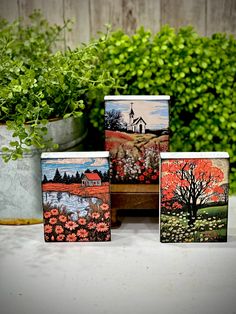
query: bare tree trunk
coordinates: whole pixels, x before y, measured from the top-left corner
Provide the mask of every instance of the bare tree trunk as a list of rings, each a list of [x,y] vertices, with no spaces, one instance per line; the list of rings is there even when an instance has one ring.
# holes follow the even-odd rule
[[[189,226],[194,225],[197,218],[197,209],[198,211],[196,204],[191,204],[188,209],[189,217],[188,224]]]

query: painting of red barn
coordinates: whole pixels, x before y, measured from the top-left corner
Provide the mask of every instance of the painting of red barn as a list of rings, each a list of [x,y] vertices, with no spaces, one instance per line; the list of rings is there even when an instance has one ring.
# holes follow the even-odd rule
[[[160,152],[165,152],[169,150],[169,96],[105,96],[105,149],[110,152],[110,160],[111,158],[110,169],[111,183],[116,184],[124,183],[125,184],[158,184],[159,180],[159,158]]]
[[[110,241],[111,237],[110,228],[111,221],[110,204],[109,175],[109,152],[64,152],[62,153],[43,153],[41,157],[42,177],[42,193],[44,224],[44,236],[46,242],[62,242],[60,241],[71,242],[102,241]]]
[[[98,173],[84,173],[82,179],[82,186],[101,186],[101,179]]]

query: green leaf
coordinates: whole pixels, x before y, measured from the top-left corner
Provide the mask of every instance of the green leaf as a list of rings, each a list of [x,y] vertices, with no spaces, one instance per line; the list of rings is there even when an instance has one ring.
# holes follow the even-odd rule
[[[70,117],[71,117],[72,113],[68,113],[64,115],[63,118],[66,119]]]
[[[192,66],[191,69],[192,72],[195,73],[198,71],[196,67]]]
[[[11,141],[10,144],[10,146],[15,147],[19,146],[19,142],[17,141]]]
[[[162,65],[163,67],[164,63],[163,59],[159,58],[158,57],[157,62],[161,67]]]
[[[10,151],[9,148],[4,146],[4,147],[1,148],[2,152],[7,153]]]

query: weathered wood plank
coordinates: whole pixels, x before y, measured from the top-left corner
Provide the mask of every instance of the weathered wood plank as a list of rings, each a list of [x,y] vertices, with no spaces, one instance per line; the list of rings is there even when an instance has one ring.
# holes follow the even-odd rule
[[[236,35],[236,0],[207,0],[207,36],[209,36],[215,33],[220,32],[225,32],[229,34],[233,34]]]
[[[200,35],[206,35],[206,4],[205,0],[166,0],[161,2],[161,24],[163,25],[168,24],[172,27],[178,28],[182,26],[192,25]]]
[[[65,36],[66,46],[72,48],[72,49],[76,47],[81,43],[88,43],[90,39],[90,14],[89,7],[90,9],[89,0],[67,0],[64,4],[64,14],[65,20],[69,19],[73,21],[72,29],[70,32],[66,31]]]
[[[50,23],[62,25],[63,23],[63,13],[64,15],[63,8],[63,0],[19,0],[19,3],[20,15],[26,18],[32,13],[34,9],[40,9],[42,12],[44,16]]]
[[[155,184],[111,184],[111,185],[110,189],[112,193],[146,193],[144,194],[151,193],[158,193],[159,191],[159,185]]]
[[[88,42],[91,37],[98,37],[97,32],[106,30],[105,25],[107,23],[111,24],[114,30],[118,28],[123,28],[125,32],[131,34],[142,25],[146,28],[148,28],[155,32],[159,31],[161,25],[169,24],[173,27],[179,28],[181,26],[190,24],[193,25],[200,35],[210,35],[216,32],[223,32],[236,34],[236,0],[137,0],[38,0],[0,0],[0,15],[8,20],[12,21],[19,16],[27,17],[35,9],[41,9],[44,15],[50,23],[54,23],[62,25],[65,19],[75,19],[75,23],[71,32],[65,32],[63,41],[72,48],[76,47],[80,42]],[[64,47],[64,42],[59,45]]]
[[[111,218],[112,228],[120,226],[120,223],[117,216],[117,211],[128,210],[141,210],[145,211],[150,212],[150,210],[154,210],[157,214],[158,216],[159,202],[159,193],[111,193],[111,214],[112,212]]]
[[[111,205],[112,209],[114,208],[115,210],[120,209],[158,209],[159,201],[159,193],[111,193]]]
[[[135,31],[138,27],[138,6],[136,1],[134,0],[126,1],[124,0],[123,3],[122,7],[123,15],[123,29],[129,34],[131,34],[135,32]]]
[[[0,3],[0,17],[5,19],[11,22],[17,19],[18,17],[18,5],[17,0],[1,0]]]
[[[145,0],[147,1],[139,0],[133,0],[127,1],[123,0],[123,9],[122,7],[123,15],[123,27],[125,31],[129,34],[134,33],[136,29],[142,26],[146,29],[150,29],[154,32],[159,31],[160,27],[160,19],[161,15],[160,10],[161,6],[160,4],[160,0]]]
[[[156,33],[160,28],[160,0],[145,0],[147,1],[139,0],[119,0],[115,1],[109,0],[90,0],[90,14],[91,36],[95,36],[98,31],[104,31],[105,29],[104,25],[108,23],[112,25],[113,30],[120,28],[124,29],[125,32],[129,34],[133,34],[138,27],[143,26],[152,30]]]
[[[122,11],[122,0],[115,0],[117,1],[109,0],[90,0],[90,36],[93,37],[99,37],[98,32],[102,32],[106,31],[105,23],[106,24],[111,24],[113,30],[115,30],[122,27],[123,16]]]
[[[139,10],[138,27],[143,26],[146,28],[150,29],[155,33],[160,30],[161,24],[161,1],[159,0],[148,0],[144,1],[139,1]]]
[[[19,0],[19,12],[20,16],[24,17],[27,22],[27,18],[33,11],[33,10],[37,9],[41,10],[43,15],[49,22],[51,24],[63,25],[64,23],[64,11],[63,0]],[[63,30],[62,38],[61,40],[57,45],[57,49],[63,50],[65,45],[65,35]]]

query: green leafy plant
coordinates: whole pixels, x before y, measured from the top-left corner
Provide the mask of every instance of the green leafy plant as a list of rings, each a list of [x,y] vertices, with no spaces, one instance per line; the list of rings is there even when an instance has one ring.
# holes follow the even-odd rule
[[[60,37],[62,30],[67,27],[69,22],[62,26],[50,26],[40,13],[36,12],[30,17],[31,22],[28,26],[21,21],[10,24],[2,20],[0,25],[0,123],[6,123],[8,127],[12,131],[13,137],[9,147],[3,147],[5,161],[19,158],[32,146],[41,150],[51,147],[57,148],[57,144],[46,138],[47,130],[46,125],[50,119],[56,119],[82,116],[84,114],[90,115],[93,108],[93,102],[104,96],[108,91],[113,82],[107,71],[98,66],[100,55],[98,48],[101,40],[95,41],[76,49],[53,53],[53,46]],[[94,109],[98,110],[95,104]]]
[[[235,81],[236,73],[235,57],[236,53],[236,41],[234,37],[223,34],[215,34],[211,38],[199,36],[192,27],[184,27],[176,31],[168,26],[164,26],[156,35],[141,27],[134,35],[129,36],[122,31],[113,32],[106,41],[101,43],[101,48],[103,52],[103,59],[100,66],[110,71],[111,75],[115,80],[115,85],[123,87],[111,91],[116,94],[131,94],[157,95],[166,94],[171,96],[172,101],[170,109],[171,144],[171,151],[226,151],[230,154],[231,168],[230,176],[231,180],[231,191],[236,192],[236,85]]]

